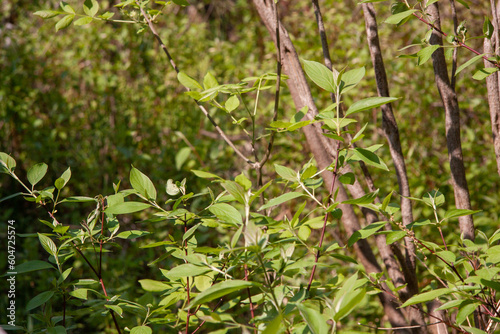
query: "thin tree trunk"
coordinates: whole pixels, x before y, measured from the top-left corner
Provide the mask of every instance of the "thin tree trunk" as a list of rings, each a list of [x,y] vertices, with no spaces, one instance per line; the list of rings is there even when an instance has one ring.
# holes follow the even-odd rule
[[[486,78],[486,82],[488,94],[488,99],[493,139],[495,155],[496,155],[497,169],[500,176],[500,96],[500,88],[499,83],[500,77],[497,72],[496,72]],[[496,5],[494,0],[491,0],[491,5],[492,17],[491,21],[494,27],[494,32],[491,39],[484,38],[484,52],[489,56],[494,55],[495,51],[499,44],[499,35],[498,30],[499,24],[498,13],[500,9]],[[484,60],[485,68],[494,67],[491,63]]]
[[[392,104],[386,104],[381,107],[382,111],[382,128],[385,136],[389,144],[390,151],[395,168],[401,197],[401,210],[403,224],[407,225],[413,222],[412,207],[409,197],[411,196],[404,157],[401,146],[399,132],[396,120],[393,113]],[[386,97],[390,97],[389,87],[379,41],[375,9],[372,3],[363,3],[362,6],[364,14],[368,45],[375,73],[375,77],[379,96]],[[406,266],[406,270],[403,271],[408,286],[400,292],[403,301],[418,293],[418,284],[416,274],[415,251],[415,246],[410,238],[405,238],[405,250],[406,248],[405,260],[402,266]],[[409,321],[413,325],[425,325],[425,321],[421,312],[411,307],[407,309]],[[414,330],[414,332],[425,332],[425,326]]]
[[[460,121],[459,108],[456,94],[451,86],[449,78],[443,49],[439,47],[432,56],[436,83],[444,106],[445,112],[446,135],[452,183],[455,197],[455,204],[458,209],[471,209],[468,187],[462,153],[460,131]],[[467,216],[459,217],[459,224],[462,235],[467,239],[474,240],[474,226],[472,216]],[[438,3],[434,3],[428,7],[428,14],[430,14],[431,20],[437,28],[441,29]],[[443,45],[442,37],[438,32],[433,31],[429,42],[434,45]]]
[[[317,113],[317,109],[315,105],[307,82],[298,57],[292,42],[285,28],[280,24],[280,33],[283,69],[290,79],[287,82],[288,86],[297,110],[307,105],[310,108],[305,118],[312,119]],[[314,124],[303,128],[308,143],[315,158],[319,168],[323,168],[331,164],[333,160],[332,155],[335,150],[331,141],[322,135],[321,126]],[[358,255],[367,272],[380,272],[381,269],[368,243],[364,240],[360,240],[355,246]],[[253,0],[256,9],[275,42],[275,24],[272,7],[272,0]],[[406,326],[407,322],[402,313],[397,307],[398,306],[385,295],[380,295],[381,302],[392,326],[397,327]],[[360,228],[360,225],[355,214],[350,206],[342,205],[343,214],[342,221],[349,235]],[[348,198],[341,184],[339,184],[340,189],[338,199],[341,201]],[[325,172],[323,176],[326,184],[331,183],[333,179],[331,173]],[[409,329],[403,329],[396,331],[399,333],[410,333]],[[360,185],[355,189],[364,193]],[[354,194],[353,197],[359,197]],[[380,247],[382,243],[378,243]]]

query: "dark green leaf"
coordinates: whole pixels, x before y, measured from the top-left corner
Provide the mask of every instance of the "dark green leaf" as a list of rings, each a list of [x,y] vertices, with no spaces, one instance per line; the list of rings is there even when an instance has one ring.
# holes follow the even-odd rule
[[[26,306],[26,310],[29,311],[34,309],[44,304],[48,301],[53,297],[54,293],[53,291],[46,291],[39,294],[33,298],[28,302]]]
[[[207,273],[211,271],[211,269],[207,267],[202,266],[198,266],[190,263],[186,263],[178,266],[168,271],[162,269],[162,274],[167,278],[171,280],[177,280],[181,278],[188,277],[192,277],[202,275]]]
[[[38,235],[38,237],[43,248],[51,255],[55,257],[57,253],[57,248],[55,244],[50,238],[43,234],[37,233]]]
[[[480,210],[475,210],[457,209],[453,209],[446,211],[444,218],[445,219],[449,219],[464,216],[471,215],[482,211]]]

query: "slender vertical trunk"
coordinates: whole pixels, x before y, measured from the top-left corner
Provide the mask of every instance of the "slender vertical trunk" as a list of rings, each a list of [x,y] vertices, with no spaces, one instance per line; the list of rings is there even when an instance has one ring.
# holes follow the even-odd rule
[[[460,121],[459,108],[456,94],[450,83],[443,49],[439,48],[432,55],[436,84],[442,100],[445,111],[445,116],[446,136],[451,173],[451,177],[455,198],[455,204],[458,209],[471,209],[468,187],[462,153],[460,131]],[[465,239],[474,240],[474,226],[472,216],[467,216],[459,217],[459,224],[461,233]],[[428,14],[430,14],[431,20],[437,28],[441,29],[438,3],[434,3],[428,7]],[[443,45],[442,37],[437,31],[433,31],[429,42],[434,45]]]
[[[500,176],[500,87],[499,83],[500,77],[497,72],[496,72],[486,78],[486,82],[488,94],[488,100],[492,131],[494,147],[497,165],[497,170]],[[484,52],[489,56],[494,55],[499,45],[499,32],[498,34],[499,20],[498,15],[500,9],[494,0],[491,0],[491,5],[492,17],[491,22],[494,27],[494,32],[490,39],[484,38]],[[485,67],[494,67],[490,62],[484,61]]]

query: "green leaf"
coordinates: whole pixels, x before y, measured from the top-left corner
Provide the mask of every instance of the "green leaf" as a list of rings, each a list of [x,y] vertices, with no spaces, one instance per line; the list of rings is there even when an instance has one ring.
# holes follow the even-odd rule
[[[35,165],[31,168],[30,169],[27,174],[27,178],[31,185],[34,186],[44,177],[47,172],[48,166],[44,163],[40,163]]]
[[[240,103],[239,99],[237,95],[231,95],[225,103],[225,107],[228,112],[231,112],[237,108],[240,104]]]
[[[119,315],[121,316],[123,313],[123,312],[122,308],[117,305],[113,305],[105,304],[104,306],[109,309],[115,312]]]
[[[163,282],[149,279],[143,279],[138,281],[140,283],[142,288],[146,291],[153,292],[159,292],[164,291],[168,289],[170,289],[171,286]]]
[[[49,263],[44,261],[36,260],[31,260],[33,261],[28,261],[21,264],[17,265],[13,271],[17,273],[18,274],[20,274],[28,272],[37,271],[47,269],[56,269]]]
[[[176,153],[175,158],[175,165],[177,170],[181,170],[182,167],[189,157],[191,153],[191,148],[187,147],[183,147]]]
[[[353,88],[362,80],[365,75],[366,71],[365,72],[365,67],[361,67],[361,68],[351,70],[344,73],[343,73],[341,81],[345,84],[344,85],[342,89],[342,93],[345,93]]]
[[[84,12],[91,17],[94,17],[97,13],[99,9],[99,3],[96,1],[98,0],[86,0],[84,3],[83,8]]]
[[[189,4],[189,2],[185,0],[173,0],[174,3],[181,6],[188,6]]]
[[[373,203],[374,200],[378,194],[379,189],[375,191],[367,194],[359,198],[343,201],[342,204],[349,204],[364,205]]]
[[[464,0],[457,0],[457,2],[458,2],[468,9],[470,9],[470,8],[466,1]]]
[[[484,36],[488,39],[492,39],[491,38],[494,32],[494,27],[487,16],[485,19],[483,26],[483,32]]]
[[[301,303],[296,305],[302,317],[307,324],[310,330],[314,334],[329,334],[328,326],[325,320],[319,311],[312,307],[303,303]]]
[[[409,10],[392,15],[385,20],[385,23],[392,24],[398,24],[411,15],[416,12],[418,11],[414,9],[410,9],[412,10]]]
[[[244,190],[247,191],[251,189],[252,185],[251,181],[242,173],[235,177],[235,179],[236,183],[243,187]],[[226,189],[227,191],[227,188]]]
[[[83,300],[87,300],[88,296],[87,298],[88,293],[88,289],[82,288],[81,289],[77,289],[69,292],[69,295],[74,296],[72,297],[78,298]]]
[[[358,240],[367,238],[372,235],[374,234],[385,226],[386,222],[382,221],[378,222],[375,222],[359,230],[354,232],[348,240],[348,247],[352,247]]]
[[[181,84],[186,87],[190,89],[203,89],[203,87],[195,80],[183,72],[179,72],[177,76],[178,79]]]
[[[354,184],[355,180],[355,176],[354,173],[349,172],[344,174],[339,177],[339,181],[344,184],[350,184],[350,185]]]
[[[284,330],[282,322],[282,318],[280,314],[278,314],[269,322],[264,330],[261,334],[276,334],[280,333]]]
[[[427,47],[426,47],[417,52],[418,59],[417,61],[417,65],[419,66],[427,62],[431,57],[434,52],[438,49],[439,49],[440,45],[432,45]]]
[[[368,150],[361,148],[356,148],[351,152],[353,152],[353,156],[361,160],[367,164],[368,165],[385,170],[385,171],[389,171],[389,170],[386,164],[382,161],[380,159],[376,154]]]
[[[244,204],[245,204],[246,199],[245,191],[243,187],[243,186],[236,182],[232,181],[225,181],[222,185],[239,203]]]
[[[147,199],[150,200],[156,200],[157,196],[157,193],[154,185],[148,176],[147,176],[134,167],[132,166],[130,173],[130,182],[133,188]]]
[[[191,172],[197,176],[197,177],[211,179],[209,178],[213,178],[222,179],[219,176],[211,173],[199,170],[191,170]]]
[[[77,26],[82,26],[90,23],[94,20],[92,19],[94,18],[86,16],[88,17],[84,17],[80,18],[74,22],[74,25]]]
[[[324,65],[320,63],[313,61],[308,61],[303,59],[304,69],[306,73],[312,81],[320,87],[329,92],[335,93],[336,87],[334,80],[333,73]]]
[[[296,182],[298,181],[298,177],[297,173],[293,170],[287,167],[276,164],[274,164],[275,169],[279,176],[288,181]]]
[[[42,11],[37,11],[33,14],[39,16],[44,19],[48,19],[56,16],[62,13],[56,11],[50,10],[40,10]]]
[[[366,294],[366,289],[362,288],[363,289],[358,289],[345,294],[341,304],[340,308],[334,316],[334,321],[339,321],[351,313],[352,310],[362,301]]]
[[[126,231],[122,232],[115,236],[118,238],[125,239],[130,239],[128,240],[134,239],[147,235],[151,234],[151,232],[136,230],[129,230],[131,231]]]
[[[458,209],[453,209],[446,211],[445,215],[443,219],[449,219],[464,216],[471,215],[482,211],[480,210],[476,210]]]
[[[209,72],[208,71],[204,78],[203,83],[203,85],[206,91],[207,90],[219,86],[219,83],[218,83],[216,78]]]
[[[43,234],[37,233],[38,235],[38,237],[43,248],[51,255],[55,257],[56,257],[57,253],[57,248],[55,244],[50,238]]]
[[[488,334],[488,333],[478,328],[466,326],[462,326],[462,328],[466,330],[468,332],[472,334]],[[460,2],[462,1],[458,0],[456,1]]]
[[[261,211],[268,208],[279,205],[286,202],[296,198],[304,196],[304,194],[303,193],[295,192],[290,192],[282,195],[276,198],[274,198],[270,200],[264,205],[259,208],[258,211]]]
[[[61,9],[62,9],[66,12],[70,14],[75,14],[75,11],[70,5],[63,1],[61,1],[60,4]]]
[[[386,237],[386,244],[389,245],[405,237],[406,236],[406,232],[404,231],[393,231],[389,233],[388,233]]]
[[[455,77],[459,73],[464,69],[478,61],[485,55],[483,54],[479,55],[478,55],[470,59],[465,63],[463,64],[459,67],[458,68],[455,73]]]
[[[372,97],[370,98],[366,98],[356,102],[351,105],[346,112],[345,116],[355,113],[367,110],[378,107],[385,104],[398,100],[398,98],[392,97]]]
[[[151,205],[146,203],[131,201],[127,202],[125,202],[116,204],[107,208],[105,211],[108,214],[112,214],[116,215],[121,214],[127,214],[136,212],[144,210],[150,207],[151,207]]]
[[[437,289],[427,292],[416,295],[407,300],[401,307],[403,308],[408,306],[427,302],[432,300],[442,295],[451,293],[453,290],[449,288],[440,288],[442,289]]]
[[[458,308],[459,309],[456,316],[456,323],[459,324],[463,323],[467,318],[470,315],[481,305],[481,302],[477,301],[469,300],[464,300],[460,305]]]
[[[64,173],[63,171],[63,173],[60,178],[58,178],[55,182],[55,187],[59,190],[61,189],[67,184],[71,177],[71,170],[69,166]]]
[[[177,280],[181,278],[197,276],[205,274],[211,271],[211,269],[207,267],[198,266],[190,263],[185,263],[173,268],[169,271],[162,269],[161,271],[163,275],[167,278],[171,280]]]
[[[138,326],[134,327],[130,330],[130,334],[152,334],[153,332],[151,328],[147,326]]]
[[[490,68],[483,68],[474,73],[474,74],[472,77],[473,79],[478,80],[483,80],[492,74],[500,70],[496,67],[492,67]]]
[[[71,203],[76,202],[82,202],[80,203],[87,202],[94,202],[98,201],[94,198],[83,196],[70,196],[72,197],[68,197],[60,201],[60,203],[69,202]]]
[[[8,174],[7,170],[8,171],[12,171],[15,169],[16,165],[16,161],[9,155],[3,152],[0,152],[0,163],[1,161],[0,168],[0,172],[6,173]]]
[[[217,218],[226,223],[238,226],[238,225],[242,224],[242,217],[238,210],[232,206],[226,203],[216,203],[209,208],[209,211],[214,214]]]
[[[248,281],[240,280],[230,280],[218,283],[209,288],[205,290],[195,297],[187,307],[189,310],[197,306],[211,301],[215,299],[219,298],[236,291],[251,287],[259,287],[262,285],[260,283]]]
[[[46,291],[39,294],[33,298],[28,302],[26,306],[26,310],[29,311],[34,309],[44,304],[48,301],[53,297],[54,293],[53,291]]]
[[[74,16],[73,14],[70,14],[66,15],[61,19],[57,22],[55,26],[56,32],[65,28],[69,26],[72,22],[74,18]]]

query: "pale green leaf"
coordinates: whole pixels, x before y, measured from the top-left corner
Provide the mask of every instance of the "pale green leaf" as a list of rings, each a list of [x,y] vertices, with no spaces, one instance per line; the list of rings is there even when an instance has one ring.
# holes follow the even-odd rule
[[[61,19],[57,22],[55,26],[56,32],[65,28],[69,26],[72,22],[74,18],[74,16],[73,14],[70,14],[66,15]]]
[[[255,282],[240,280],[228,280],[214,285],[196,296],[186,308],[191,309],[199,305],[209,302],[213,300],[224,296],[233,292],[252,287],[258,287],[262,284]]]
[[[392,15],[385,20],[385,23],[392,24],[398,24],[411,15],[416,12],[418,11],[414,9],[410,9],[412,10],[409,10]]]
[[[414,296],[407,300],[401,307],[403,307],[403,308],[408,306],[427,302],[432,300],[443,295],[451,293],[453,290],[449,288],[440,288],[442,289],[437,289],[422,293]]]
[[[53,291],[46,291],[39,294],[30,300],[26,305],[26,310],[29,311],[34,309],[44,304],[50,300],[53,297],[54,293]]]
[[[242,217],[238,210],[232,206],[226,203],[216,203],[209,208],[209,211],[215,215],[219,219],[223,222],[231,224],[236,226],[242,224]]]
[[[105,211],[106,213],[111,214],[117,215],[118,214],[127,214],[136,212],[144,210],[150,207],[151,207],[151,205],[146,203],[130,201],[129,202],[125,202],[116,204],[107,208]]]
[[[130,172],[130,182],[133,188],[142,195],[149,200],[156,200],[157,196],[157,193],[154,185],[148,176],[147,176],[133,166]]]
[[[390,97],[373,97],[369,98],[363,99],[354,103],[350,106],[346,112],[345,116],[355,113],[367,110],[378,107],[385,104],[398,100],[398,98]]]
[[[47,172],[48,166],[44,163],[40,163],[35,165],[31,168],[30,169],[27,174],[27,178],[31,185],[33,186],[37,184],[45,175]]]
[[[491,67],[489,68],[483,68],[474,73],[474,74],[472,77],[473,79],[478,80],[483,80],[492,74],[500,70],[496,67]]]
[[[326,66],[320,63],[313,61],[308,61],[303,59],[304,69],[306,73],[312,81],[320,87],[329,92],[335,93],[336,89],[333,74]]]
[[[203,89],[203,87],[195,80],[183,72],[179,72],[177,76],[178,79],[181,84],[186,87],[190,89]]]
[[[302,193],[296,192],[289,192],[272,199],[268,201],[265,205],[261,206],[258,210],[259,211],[275,206],[279,205],[286,202],[299,197],[306,196]]]

